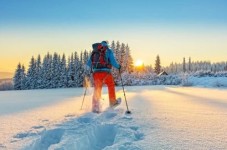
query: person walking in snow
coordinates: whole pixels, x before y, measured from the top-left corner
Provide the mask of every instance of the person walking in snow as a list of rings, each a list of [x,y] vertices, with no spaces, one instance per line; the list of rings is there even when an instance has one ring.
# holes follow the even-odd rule
[[[87,65],[88,66],[92,69],[92,73],[94,81],[94,91],[92,101],[92,111],[97,113],[100,112],[100,107],[101,93],[103,84],[106,84],[108,88],[109,102],[110,107],[114,107],[118,106],[121,102],[121,98],[116,99],[115,86],[114,79],[111,73],[111,70],[112,66],[120,70],[121,66],[117,62],[112,51],[109,47],[106,41],[102,41],[101,43],[96,43],[92,45],[93,49],[91,55],[88,60]]]

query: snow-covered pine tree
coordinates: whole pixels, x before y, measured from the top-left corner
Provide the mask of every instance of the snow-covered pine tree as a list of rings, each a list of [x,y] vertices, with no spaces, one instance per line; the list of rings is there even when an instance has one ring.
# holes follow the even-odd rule
[[[43,88],[47,89],[45,88],[51,88],[51,82],[52,78],[51,80],[52,76],[51,68],[52,62],[52,57],[48,52],[47,54],[44,58],[43,60],[43,64],[41,70],[42,75],[42,79],[40,88],[45,89]]]
[[[26,71],[24,65],[22,65],[21,70],[21,87],[23,91],[26,87]]]
[[[161,64],[159,55],[157,55],[155,62],[155,73],[158,74],[161,72]]]
[[[127,43],[126,48],[126,59],[127,63],[126,66],[126,70],[128,73],[132,73],[133,71],[133,59],[131,55],[131,51]]]
[[[119,62],[121,66],[121,71],[124,72],[126,71],[126,67],[127,63],[126,52],[125,45],[126,44],[122,43],[120,49],[120,60],[119,58],[120,61]]]
[[[83,83],[83,79],[84,77],[83,73],[84,73],[83,63],[82,63],[84,56],[83,58],[83,54],[81,51],[80,56],[80,58],[79,58],[77,53],[75,51],[75,78],[76,78],[75,82],[75,86],[77,87],[81,87]]]
[[[86,76],[85,72],[83,60],[83,52],[80,53],[80,58],[79,62],[77,76],[78,74],[77,83],[77,87],[82,87],[83,85],[85,74]]]
[[[59,87],[62,88],[66,88],[67,86],[67,74],[66,61],[65,54],[63,54],[61,59],[60,66],[60,80],[59,84],[60,82]]]
[[[121,57],[120,48],[121,48],[120,43],[121,42],[117,41],[115,50],[114,51],[116,59],[120,64]]]
[[[21,64],[19,63],[15,72],[14,79],[13,77],[14,83],[14,89],[17,90],[22,90],[22,83],[21,85],[22,82],[21,69],[22,71]]]
[[[88,54],[87,50],[84,50],[82,53],[82,63],[85,64],[86,64],[86,63],[88,59]]]
[[[85,68],[86,63],[87,65],[88,58],[90,55],[85,49],[83,56],[83,64],[82,64]],[[84,70],[84,76],[88,76],[86,77],[90,76],[91,70]]]
[[[227,62],[225,62],[224,69],[224,71],[227,71]]]
[[[190,73],[191,71],[191,57],[189,57],[189,63],[188,67],[190,67],[188,69]]]
[[[118,43],[118,47],[116,47],[115,41],[112,41],[110,48],[112,51],[114,55],[114,57],[115,57],[117,62],[120,63],[118,58],[120,47],[119,40]],[[115,82],[116,82],[119,72],[118,70],[113,67],[112,68],[112,73],[115,80]]]
[[[110,48],[112,49],[114,54],[117,52],[115,51],[116,49],[115,41],[112,41]]]
[[[185,57],[183,59],[183,72],[185,73],[186,72],[186,68]]]
[[[40,89],[42,89],[46,88],[46,84],[47,80],[46,78],[47,74],[46,76],[47,72],[46,70],[48,62],[47,57],[47,55],[45,55],[43,59],[41,70],[42,77],[40,87]]]
[[[68,60],[67,75],[68,83],[68,87],[74,87],[75,85],[75,67],[73,53],[72,53],[70,58]]]
[[[36,87],[36,88],[40,89],[42,85],[41,86],[42,82],[42,71],[41,73],[42,66],[41,57],[39,54],[36,61],[36,71],[35,75],[37,80]]]
[[[33,56],[32,56],[29,66],[29,68],[27,74],[26,85],[26,89],[35,89],[37,80],[36,77],[36,61]]]
[[[60,87],[60,78],[61,74],[60,69],[60,59],[59,55],[55,52],[53,56],[53,59],[51,69],[52,74],[51,83],[51,88],[56,88]]]

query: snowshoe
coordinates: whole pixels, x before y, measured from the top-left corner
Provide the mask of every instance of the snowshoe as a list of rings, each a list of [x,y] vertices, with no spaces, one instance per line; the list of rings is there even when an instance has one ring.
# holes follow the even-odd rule
[[[114,108],[113,109],[120,105],[121,103],[121,98],[117,98],[119,99],[116,99],[116,103],[110,105],[110,108]]]
[[[92,112],[96,113],[100,113],[101,111],[101,109],[100,100],[93,99],[92,106]]]

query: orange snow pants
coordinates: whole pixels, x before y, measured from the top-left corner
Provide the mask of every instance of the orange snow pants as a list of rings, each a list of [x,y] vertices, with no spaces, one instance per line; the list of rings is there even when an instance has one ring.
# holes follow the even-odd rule
[[[97,100],[100,100],[101,98],[102,85],[105,84],[106,84],[108,88],[109,102],[110,105],[116,103],[115,86],[114,80],[112,74],[107,72],[95,72],[94,74],[93,72],[94,86],[94,93],[93,98]]]

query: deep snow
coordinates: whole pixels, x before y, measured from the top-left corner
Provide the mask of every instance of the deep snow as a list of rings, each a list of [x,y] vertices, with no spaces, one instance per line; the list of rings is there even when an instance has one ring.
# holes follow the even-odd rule
[[[106,110],[108,103],[106,94],[103,95],[104,101],[102,101],[104,112],[100,114],[95,114],[90,112],[90,108],[92,89],[89,90],[88,95],[85,100],[84,109],[80,110],[84,89],[81,88],[48,90],[14,91],[0,92],[0,104],[1,113],[0,120],[1,124],[0,129],[0,149],[77,149],[81,150],[86,149],[103,149],[107,150],[124,149],[142,149],[146,150],[153,149],[227,149],[227,89],[215,88],[188,87],[168,86],[133,86],[131,87],[125,87],[130,110],[132,111],[132,115],[125,115],[125,105],[124,101],[119,107],[114,110]],[[118,86],[117,91],[117,96],[123,97],[122,89]],[[106,87],[103,92],[106,93]]]

